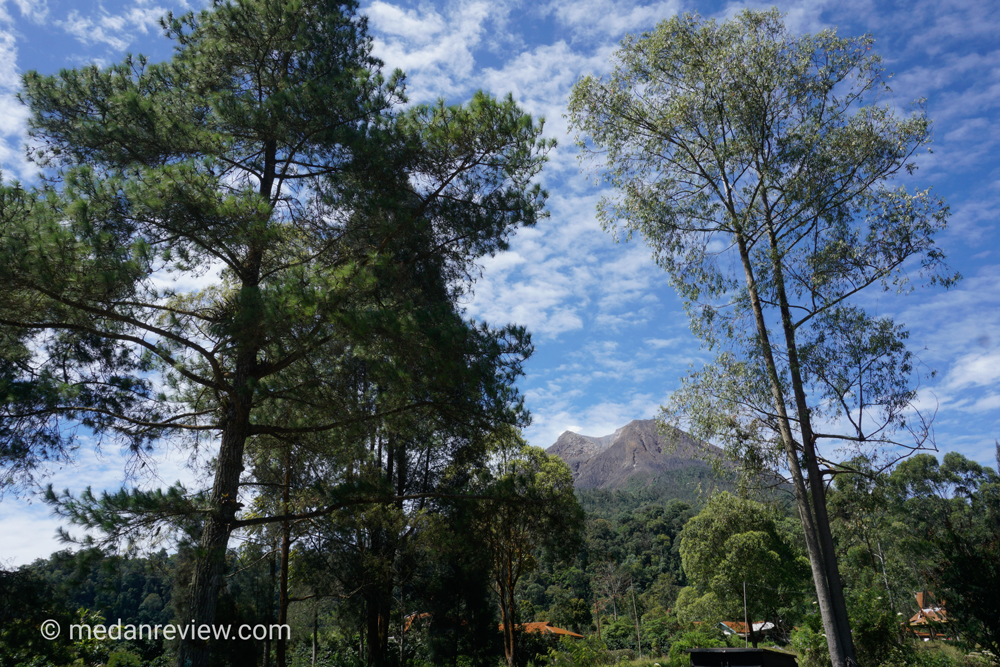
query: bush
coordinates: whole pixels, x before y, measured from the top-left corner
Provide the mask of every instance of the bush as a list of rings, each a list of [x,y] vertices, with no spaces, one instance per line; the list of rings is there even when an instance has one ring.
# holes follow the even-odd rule
[[[900,630],[900,622],[890,606],[877,589],[861,589],[852,592],[849,601],[849,612],[852,632],[859,664],[863,667],[891,666],[911,663],[913,659],[911,644],[904,642]]]
[[[110,654],[106,667],[143,667],[140,657],[133,653],[126,651],[117,651]]]
[[[626,648],[624,649],[618,649],[609,651],[610,662],[614,663],[618,663],[626,661],[631,661],[635,659],[635,652],[631,649]]]
[[[797,653],[799,667],[831,667],[828,645],[825,636],[822,632],[819,617],[815,615],[807,618],[803,626],[791,632],[790,641],[791,647]]]
[[[726,642],[715,633],[699,630],[683,633],[674,639],[671,644],[668,656],[669,667],[687,667],[690,663],[690,659],[685,651],[694,648],[721,648],[726,647]]]
[[[568,637],[563,637],[557,646],[549,650],[546,662],[551,667],[598,667],[609,664],[612,660],[611,655],[607,648],[606,644],[595,635],[592,635],[579,640]]]

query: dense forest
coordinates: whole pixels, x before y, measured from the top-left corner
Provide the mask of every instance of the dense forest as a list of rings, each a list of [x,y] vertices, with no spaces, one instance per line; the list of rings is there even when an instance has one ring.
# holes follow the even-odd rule
[[[716,358],[684,378],[659,417],[663,434],[681,423],[722,454],[715,468],[682,469],[617,491],[577,491],[567,462],[525,442],[530,407],[518,384],[534,347],[525,327],[470,320],[464,305],[486,259],[508,250],[511,235],[544,219],[547,194],[537,180],[554,142],[512,98],[478,92],[462,104],[410,104],[404,72],[384,72],[356,3],[327,0],[214,0],[208,8],[160,21],[176,50],[164,63],[131,54],[117,64],[22,75],[22,90],[38,184],[0,183],[0,492],[40,496],[64,523],[63,538],[78,547],[0,574],[0,667],[162,666],[513,667],[655,661],[681,667],[691,647],[776,646],[795,651],[802,667],[989,665],[1000,651],[1000,476],[953,451],[936,458],[930,417],[920,414],[915,366],[903,327],[863,309],[859,291],[909,289],[910,267],[930,284],[947,287],[959,280],[935,244],[949,211],[930,191],[887,187],[929,140],[929,119],[876,104],[887,86],[869,37],[792,36],[777,12],[746,11],[723,24],[680,16],[621,44],[609,78],[583,77],[573,89],[568,117],[585,159],[598,159],[612,196],[599,203],[598,217],[613,234],[642,235],[685,302],[693,331]],[[121,447],[129,464],[120,489],[72,491],[43,486],[47,473],[94,444]],[[160,488],[134,482],[165,445],[177,446],[199,463],[195,482]]]
[[[579,502],[588,508],[585,519],[562,544],[524,543],[532,552],[515,590],[515,622],[543,622],[584,635],[588,640],[563,640],[529,632],[516,635],[515,663],[519,665],[571,658],[585,644],[622,659],[644,656],[679,666],[688,664],[683,649],[694,646],[742,646],[745,641],[795,650],[801,664],[819,667],[826,659],[800,528],[792,516],[787,489],[755,500],[723,491],[710,496],[666,499],[653,487],[640,491],[580,491]],[[947,454],[941,464],[932,455],[918,455],[898,465],[888,476],[843,478],[831,489],[830,502],[854,631],[862,664],[958,665],[1000,648],[996,593],[1000,588],[1000,474],[955,454]],[[492,665],[505,658],[488,544],[480,535],[474,507],[437,508],[389,562],[378,561],[347,540],[315,550],[315,537],[297,539],[292,551],[288,588],[290,636],[286,665],[373,665],[366,620],[379,599],[365,592],[363,582],[387,575],[391,581],[388,615],[389,637],[381,664]],[[94,549],[60,553],[3,575],[3,629],[0,635],[0,664],[6,666],[82,664],[173,665],[177,645],[160,640],[42,641],[36,628],[43,621],[167,624],[184,622],[184,573],[191,565],[190,551],[124,558]],[[250,538],[228,554],[226,583],[219,601],[219,621],[234,624],[273,623],[280,602],[279,545]],[[234,641],[212,659],[218,665],[276,664],[264,657],[270,642]],[[919,610],[915,593],[929,591],[948,615],[927,625],[907,623]],[[725,635],[719,622],[742,622],[745,603],[752,621],[774,624],[757,636]],[[920,639],[932,631],[947,647],[929,652]]]

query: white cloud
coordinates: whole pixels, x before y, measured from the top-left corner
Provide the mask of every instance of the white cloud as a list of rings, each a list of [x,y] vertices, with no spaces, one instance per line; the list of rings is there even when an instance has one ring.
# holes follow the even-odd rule
[[[48,14],[48,4],[46,0],[10,0],[10,4],[16,6],[21,16],[35,23],[40,23],[44,21]],[[12,22],[13,18],[7,10],[8,1],[4,0],[0,0],[0,22]]]
[[[167,290],[176,294],[188,293],[203,290],[211,286],[221,284],[221,275],[226,266],[222,261],[216,260],[196,272],[170,273],[166,271],[160,271],[150,276],[150,283],[153,288],[161,292]]]
[[[678,0],[667,0],[650,4],[635,2],[607,0],[555,0],[542,8],[544,13],[554,15],[560,24],[570,29],[574,37],[599,37],[619,39],[626,33],[650,29],[657,23],[674,15],[682,9],[682,3]]]
[[[536,413],[536,419],[526,432],[526,436],[532,445],[544,448],[550,447],[563,432],[572,431],[580,434],[598,437],[610,434],[622,426],[635,419],[650,419],[656,415],[663,398],[655,398],[649,394],[636,392],[617,400],[612,399],[594,402],[582,410],[567,403],[552,404],[544,413]]]
[[[125,13],[113,15],[103,12],[98,16],[83,16],[78,10],[72,10],[65,19],[53,22],[84,45],[103,44],[116,51],[123,51],[133,43],[138,32],[146,36],[158,28],[158,20],[167,12],[165,8],[157,6],[155,7],[131,7]]]
[[[408,11],[379,0],[361,10],[368,15],[375,34],[374,53],[385,62],[388,68],[402,68],[410,79],[409,93],[414,102],[428,101],[457,94],[467,87],[467,81],[475,70],[474,50],[482,44],[488,20],[505,12],[502,5],[493,5],[482,0],[465,0],[447,8],[444,16],[435,10],[427,7]]]
[[[952,390],[973,387],[980,387],[997,386],[1000,382],[1000,347],[984,352],[973,352],[961,356],[952,364],[944,381],[945,388]]]
[[[445,30],[446,23],[442,15],[430,7],[424,10],[405,10],[381,0],[376,0],[363,11],[369,17],[370,23],[383,33],[403,38],[417,44],[425,44],[437,38],[441,32]]]
[[[17,66],[18,54],[15,33],[4,26],[4,17],[0,13],[0,164],[5,179],[13,178],[27,179],[30,173],[30,166],[24,154],[23,147],[26,137],[26,129],[28,114],[26,107],[17,100],[15,95],[20,86],[20,73]]]
[[[470,5],[455,2],[398,9],[380,0],[377,10],[397,24],[373,23],[383,42],[410,58],[412,89],[423,98],[443,93],[464,95],[481,86],[500,94],[510,90],[526,110],[547,117],[546,133],[561,140],[541,178],[551,192],[552,218],[516,235],[510,255],[489,260],[469,306],[469,314],[495,322],[518,322],[532,329],[544,360],[522,385],[537,420],[529,433],[545,433],[538,444],[549,445],[564,428],[590,428],[590,433],[610,432],[623,424],[629,410],[608,410],[615,420],[602,431],[590,412],[596,405],[630,405],[633,395],[658,395],[674,386],[686,363],[704,361],[664,277],[640,242],[616,247],[599,227],[593,210],[602,190],[580,176],[575,150],[566,139],[566,100],[571,86],[584,73],[604,74],[622,33],[645,30],[676,12],[698,9],[692,2],[629,2],[553,0],[537,8],[524,8],[524,22],[535,15],[555,26],[548,37],[514,48],[497,63],[482,56],[496,19],[486,18],[459,31],[457,17]],[[928,112],[935,121],[934,154],[920,157],[918,177],[907,181],[922,187],[933,183],[952,205],[951,225],[938,241],[963,273],[974,274],[995,256],[997,194],[995,161],[1000,135],[995,113],[1000,97],[1000,54],[992,37],[1000,26],[1000,5],[960,0],[953,6],[919,0],[903,9],[853,0],[791,0],[777,3],[793,33],[836,27],[845,37],[874,30],[891,78],[895,104],[904,113],[913,99],[928,96]],[[940,430],[956,442],[981,443],[978,437],[959,433],[948,415],[974,410],[977,420],[961,419],[967,432],[984,431],[996,418],[990,386],[995,351],[976,342],[987,332],[1000,330],[1000,303],[996,296],[1000,275],[988,271],[946,293],[921,292],[905,300],[887,294],[863,296],[876,313],[898,312],[898,321],[914,330],[911,342],[923,369],[938,368],[940,375],[924,382],[921,396],[938,395]],[[730,2],[713,16],[721,21],[746,7],[766,9],[774,2]],[[446,65],[443,48],[431,45],[455,37],[453,52],[466,60]],[[621,343],[613,352],[600,347],[608,336]],[[966,246],[976,254],[977,265],[966,264]],[[417,83],[431,85],[432,95],[417,91]],[[650,401],[646,415],[654,414],[657,401]],[[506,16],[509,9],[496,9],[494,16]]]
[[[12,91],[20,86],[20,74],[17,69],[16,63],[17,59],[17,50],[15,44],[15,37],[13,33],[6,30],[0,31],[0,89],[6,89]]]
[[[746,9],[764,11],[776,6],[785,16],[784,20],[787,27],[795,34],[812,33],[831,27],[829,21],[824,19],[824,14],[835,4],[830,0],[795,0],[791,2],[769,2],[765,0],[749,2],[730,2],[719,12],[713,17],[720,21],[729,20]],[[835,3],[843,8],[845,3]]]
[[[661,339],[651,338],[644,341],[648,346],[654,349],[674,348],[675,347],[690,342],[679,338]]]

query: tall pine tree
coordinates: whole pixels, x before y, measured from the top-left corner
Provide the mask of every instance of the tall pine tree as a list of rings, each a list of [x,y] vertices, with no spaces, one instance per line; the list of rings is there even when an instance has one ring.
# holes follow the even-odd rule
[[[6,187],[5,198],[28,203],[0,210],[0,327],[15,340],[31,340],[33,353],[7,381],[21,389],[16,401],[4,403],[5,420],[23,424],[58,447],[68,446],[65,424],[82,424],[97,434],[118,437],[139,453],[161,438],[183,438],[217,447],[213,484],[203,495],[118,493],[89,504],[62,497],[62,511],[115,537],[151,527],[170,515],[197,514],[203,518],[189,604],[196,623],[213,623],[230,534],[242,525],[240,486],[248,440],[266,438],[289,441],[413,411],[465,415],[467,422],[519,421],[520,401],[511,384],[531,346],[523,329],[472,326],[461,318],[455,300],[477,257],[502,250],[514,228],[537,221],[545,194],[530,182],[545,160],[541,129],[512,102],[479,94],[465,107],[419,106],[398,113],[393,106],[403,100],[401,75],[384,78],[354,3],[319,0],[218,0],[206,11],[162,20],[177,49],[171,61],[155,64],[131,55],[116,66],[63,71],[57,77],[26,73],[22,97],[30,110],[35,159],[50,175],[49,185],[28,196]],[[362,363],[381,384],[399,387],[390,402],[365,401],[352,373]],[[185,640],[178,664],[206,665],[210,654],[207,642]]]

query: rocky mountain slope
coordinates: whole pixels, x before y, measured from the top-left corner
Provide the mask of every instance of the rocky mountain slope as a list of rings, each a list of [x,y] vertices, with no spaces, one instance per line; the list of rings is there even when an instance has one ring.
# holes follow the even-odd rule
[[[568,431],[563,433],[546,452],[560,456],[567,463],[573,472],[576,489],[619,489],[634,485],[647,485],[679,471],[698,467],[708,473],[709,465],[704,459],[720,455],[721,451],[716,447],[697,441],[685,432],[675,429],[670,442],[658,431],[654,420],[635,420],[611,434],[599,437],[587,436]]]

